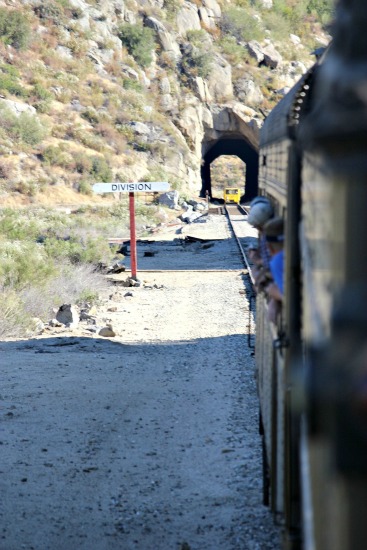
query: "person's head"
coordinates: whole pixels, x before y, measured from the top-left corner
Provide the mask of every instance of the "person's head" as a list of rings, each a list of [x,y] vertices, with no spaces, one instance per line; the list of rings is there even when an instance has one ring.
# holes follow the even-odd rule
[[[284,222],[283,218],[279,217],[275,217],[264,224],[263,230],[269,251],[273,255],[280,251],[284,245]]]
[[[250,204],[250,211],[248,215],[247,221],[257,229],[261,229],[264,225],[274,214],[273,208],[270,200],[265,197],[259,196],[252,200]]]

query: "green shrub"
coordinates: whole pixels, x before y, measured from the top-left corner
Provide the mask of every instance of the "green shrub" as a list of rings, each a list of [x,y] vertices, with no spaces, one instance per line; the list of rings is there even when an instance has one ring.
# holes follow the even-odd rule
[[[32,94],[39,100],[44,100],[42,101],[51,100],[53,97],[52,93],[47,90],[43,85],[38,82],[36,82],[33,87]]]
[[[13,113],[6,106],[0,106],[0,126],[11,139],[30,145],[36,145],[43,140],[47,132],[45,128],[41,124],[37,117],[26,112],[23,112],[18,116]]]
[[[123,44],[128,50],[129,54],[133,56],[137,63],[143,67],[150,65],[152,61],[152,51],[154,48],[154,36],[153,31],[149,28],[138,25],[124,24],[118,28],[118,36]]]
[[[42,141],[46,135],[47,131],[41,124],[37,117],[25,112],[20,114],[18,118],[14,127],[15,131],[15,135],[17,135],[20,140],[27,144],[32,146],[36,145]]]
[[[15,80],[12,76],[8,74],[0,73],[0,90],[3,92],[7,92],[12,95],[25,98],[28,95],[26,89]]]
[[[43,3],[34,7],[34,11],[37,16],[41,19],[48,20],[55,22],[60,22],[64,14],[63,8],[55,2],[48,0],[47,3]]]
[[[274,39],[282,41],[286,37],[293,31],[293,33],[295,29],[293,29],[290,21],[278,12],[269,10],[263,14],[263,20],[266,27],[271,33]]]
[[[20,294],[16,290],[0,288],[0,338],[13,337],[11,338],[25,336],[31,325],[31,320],[29,314],[27,317],[24,307],[24,303]]]
[[[92,162],[91,158],[87,156],[83,153],[76,153],[74,156],[74,166],[76,171],[81,174],[88,174],[91,172],[92,168]]]
[[[173,19],[179,10],[182,6],[182,0],[164,0],[163,8],[164,8],[167,15],[168,19]]]
[[[259,7],[259,2],[256,0],[235,0],[232,2],[235,6],[243,8],[248,8],[255,5],[257,7]],[[260,8],[261,6],[263,4],[260,4]]]
[[[193,46],[200,47],[205,47],[205,43],[210,45],[210,41],[208,40],[208,36],[206,32],[202,29],[200,30],[189,30],[187,33],[187,39]]]
[[[77,303],[80,304],[87,302],[91,304],[98,302],[100,297],[99,294],[98,290],[91,288],[85,288],[81,293],[78,298]]]
[[[112,172],[107,162],[104,157],[92,157],[92,166],[90,172],[91,176],[93,177],[96,182],[111,182],[112,178]]]
[[[134,90],[138,92],[142,92],[143,88],[141,84],[135,80],[126,78],[124,78],[122,84],[123,84],[123,88],[127,90]]]
[[[309,28],[307,21],[308,16],[311,15],[315,16],[321,23],[326,24],[331,20],[333,14],[334,4],[334,0],[273,0],[273,8],[272,12],[279,15],[288,21],[291,27],[291,32],[296,32],[302,36]],[[280,36],[280,32],[276,33]],[[267,15],[269,17],[269,11]]]
[[[193,76],[199,76],[206,79],[209,75],[212,67],[211,66],[213,59],[213,53],[207,39],[207,33],[202,30],[196,31],[195,30],[187,32],[187,38],[189,42],[186,46],[182,58],[182,67],[186,74]]]
[[[251,12],[242,8],[230,7],[223,12],[220,26],[223,34],[233,36],[239,41],[262,40],[264,33],[259,21],[252,16]]]
[[[76,126],[74,127],[69,127],[66,133],[67,138],[70,138],[76,141],[78,141],[86,147],[90,149],[100,152],[106,149],[106,145],[104,140],[94,133],[80,126]]]
[[[307,12],[311,14],[316,14],[317,18],[323,23],[330,21],[332,17],[334,9],[334,0],[309,0],[307,7]]]
[[[43,248],[39,245],[33,242],[27,240],[22,242],[2,243],[0,246],[0,286],[7,288],[20,289],[25,288],[28,284],[33,284],[46,279],[56,271],[52,263],[45,261],[46,257]]]
[[[12,190],[27,196],[30,197],[34,197],[38,193],[40,189],[38,184],[36,181],[30,180],[22,180],[15,182],[12,187]]]
[[[183,70],[188,74],[192,76],[198,76],[203,78],[207,78],[210,74],[212,66],[213,56],[211,52],[204,51],[200,49],[193,48],[191,52],[184,54],[181,61]]]
[[[8,208],[0,211],[0,242],[4,240],[15,241],[29,239],[35,240],[39,232],[39,225],[36,219],[20,217],[18,211]]]
[[[97,238],[88,237],[82,240],[73,235],[68,238],[64,239],[53,237],[46,239],[44,245],[44,249],[47,257],[60,262],[69,262],[72,264],[77,264],[88,263],[97,264],[102,258],[106,257],[106,251],[109,247],[106,239],[101,237]]]
[[[83,118],[92,124],[95,124],[99,122],[99,117],[97,111],[93,108],[87,108],[86,110],[81,113],[82,118]]]
[[[25,15],[21,11],[15,10],[10,10],[6,8],[0,8],[0,39],[3,43],[8,44],[19,50],[25,49],[29,43],[31,35],[31,30],[30,25]]]
[[[8,92],[13,95],[20,97],[27,97],[28,93],[26,89],[19,83],[20,74],[17,68],[11,65],[7,64],[0,64],[0,90]]]
[[[56,0],[54,1],[64,9],[72,9],[70,5],[70,1],[68,0]],[[91,3],[90,1],[89,3]]]
[[[81,180],[78,185],[78,190],[80,194],[89,196],[93,195],[93,191],[91,185],[88,181],[84,180]]]
[[[134,132],[132,128],[126,124],[119,124],[117,123],[115,127],[116,127],[117,131],[124,137],[126,138],[126,139],[129,143],[133,141],[134,137]]]
[[[91,210],[82,215],[68,216],[61,212],[38,208],[36,209],[18,210],[6,209],[0,210],[0,337],[21,336],[34,329],[30,317],[40,317],[47,321],[52,315],[52,309],[67,301],[73,303],[83,300],[94,301],[98,299],[99,292],[106,288],[106,282],[102,276],[94,272],[96,264],[101,261],[107,263],[111,258],[111,251],[105,236],[112,226],[110,216],[98,225],[98,217],[94,216],[97,228],[90,223]],[[120,228],[121,219],[117,224]]]
[[[232,36],[224,36],[220,43],[223,52],[229,59],[232,64],[235,65],[242,63],[243,61],[250,62],[250,57],[246,49],[242,45],[238,44],[237,40]]]
[[[85,194],[89,194],[88,185],[90,189],[90,183],[101,182],[111,182],[112,176],[112,172],[107,161],[104,157],[95,156],[95,157],[88,156],[83,153],[77,153],[74,157],[74,167],[77,172],[84,175],[83,183],[79,183],[78,191]]]
[[[52,93],[47,90],[44,86],[37,81],[34,86],[32,91],[33,97],[33,105],[39,113],[46,113],[49,111],[53,97]]]
[[[74,264],[80,263],[83,253],[83,245],[74,238],[66,238],[50,237],[45,240],[44,245],[44,249],[47,256],[52,259],[57,260],[60,262],[70,261],[73,265]]]
[[[72,163],[72,159],[70,155],[64,151],[58,146],[48,146],[42,153],[42,158],[45,163],[52,166],[67,166]]]
[[[301,23],[307,15],[307,7],[309,0],[273,0],[273,8],[274,12],[279,14],[289,21],[292,27],[293,32],[298,32]]]

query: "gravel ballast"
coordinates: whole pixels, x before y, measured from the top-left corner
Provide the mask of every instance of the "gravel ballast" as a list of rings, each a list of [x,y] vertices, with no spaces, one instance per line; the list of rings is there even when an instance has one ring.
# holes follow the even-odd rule
[[[155,242],[141,244],[138,259],[140,287],[128,288],[119,285],[128,275],[113,276],[115,283],[97,313],[97,324],[111,324],[116,334],[114,338],[100,338],[81,322],[75,330],[57,329],[28,340],[1,343],[3,382],[1,401],[1,529],[0,549],[5,550],[175,550],[266,550],[281,548],[279,529],[274,524],[269,510],[262,505],[262,486],[261,443],[258,431],[258,410],[253,351],[247,347],[248,304],[245,291],[245,274],[225,218],[212,216],[206,223],[196,224],[156,235]],[[213,241],[183,244],[185,234]],[[143,254],[149,247],[155,251],[153,256]]]

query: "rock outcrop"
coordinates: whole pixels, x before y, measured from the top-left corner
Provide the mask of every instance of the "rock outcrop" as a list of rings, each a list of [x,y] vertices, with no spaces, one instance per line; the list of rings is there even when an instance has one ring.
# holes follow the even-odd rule
[[[223,21],[232,3],[213,0],[166,2],[162,0],[100,0],[94,3],[83,0],[69,0],[67,7],[58,2],[49,6],[37,0],[4,2],[0,0],[0,6],[13,9],[26,10],[34,32],[35,42],[42,41],[48,51],[30,53],[32,78],[24,71],[23,88],[28,90],[23,99],[14,87],[15,99],[8,91],[0,100],[1,104],[18,116],[24,112],[44,120],[49,129],[48,143],[42,143],[31,159],[39,165],[31,176],[43,181],[51,178],[43,153],[47,147],[61,148],[73,159],[76,149],[87,157],[99,156],[108,159],[112,174],[135,181],[146,177],[156,170],[161,170],[189,191],[200,189],[202,156],[209,142],[232,133],[241,136],[255,149],[264,113],[287,91],[312,63],[298,35],[290,34],[284,38],[292,55],[286,60],[286,47],[279,47],[263,22],[264,13],[274,9],[273,0],[262,0],[256,4],[258,11],[254,16],[254,25],[263,25],[263,39],[248,40],[230,35],[228,39],[237,52],[235,56],[222,45]],[[145,43],[139,44],[145,55],[141,59],[127,39],[123,40],[120,31],[123,25],[152,34],[151,50],[144,51]],[[73,186],[85,175],[72,168],[69,175],[61,162],[56,166],[58,173],[65,172],[59,179]],[[4,50],[4,62],[16,66],[17,50],[9,45]],[[32,92],[32,87],[37,79],[38,66],[47,91]],[[0,139],[0,151],[14,155],[14,142],[10,138],[2,144]],[[279,89],[263,90],[273,77]],[[47,86],[46,71],[53,75],[52,85]],[[28,164],[18,162],[17,176]],[[244,60],[237,60],[242,47]],[[294,62],[294,49],[301,60]],[[46,95],[51,94],[47,101],[36,94]],[[316,38],[321,42],[328,37],[320,35]],[[36,54],[42,57],[34,62]]]

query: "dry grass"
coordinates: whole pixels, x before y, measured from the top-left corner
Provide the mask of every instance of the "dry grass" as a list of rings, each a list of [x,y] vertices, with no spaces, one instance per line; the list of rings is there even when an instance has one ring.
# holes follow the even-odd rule
[[[109,284],[103,276],[95,272],[92,266],[74,266],[62,265],[58,276],[51,279],[43,286],[30,286],[19,293],[11,289],[0,289],[0,339],[6,339],[30,336],[36,328],[34,318],[40,318],[45,324],[54,317],[55,312],[64,302],[73,304],[83,301],[93,302],[98,300],[99,296],[107,291]]]

